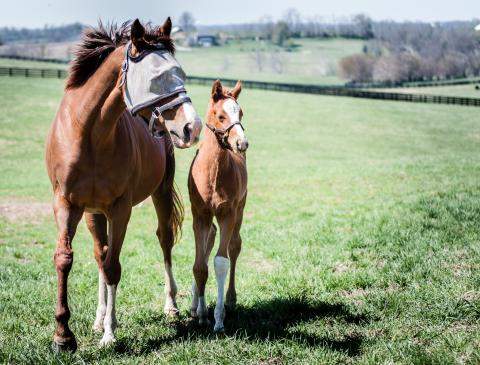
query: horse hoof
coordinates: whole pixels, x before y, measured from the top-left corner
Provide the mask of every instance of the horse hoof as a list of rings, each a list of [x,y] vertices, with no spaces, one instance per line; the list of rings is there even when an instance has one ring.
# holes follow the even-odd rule
[[[209,322],[208,318],[204,317],[199,317],[198,320],[198,324],[201,326],[209,326],[210,324],[210,320]]]
[[[166,308],[165,307],[164,312],[167,317],[168,318],[172,319],[176,319],[179,317],[180,313],[178,309],[174,307],[170,308]]]
[[[75,338],[72,334],[72,336],[67,338],[54,337],[53,343],[52,345],[53,351],[57,353],[62,352],[69,352],[74,353],[77,349],[77,343]]]
[[[101,346],[99,347],[108,347],[114,344],[116,340],[113,334],[104,334],[104,335],[100,341],[99,345]]]
[[[215,324],[214,329],[214,333],[218,334],[220,335],[225,333],[225,329],[223,324],[219,325]]]

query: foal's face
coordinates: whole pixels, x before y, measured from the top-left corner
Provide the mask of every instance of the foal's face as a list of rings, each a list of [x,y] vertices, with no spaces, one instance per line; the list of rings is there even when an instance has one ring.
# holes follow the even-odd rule
[[[219,80],[217,80],[213,86],[212,92],[211,107],[214,118],[214,128],[226,130],[234,124],[233,128],[230,129],[227,140],[233,151],[237,153],[241,153],[246,151],[249,145],[243,129],[240,124],[235,124],[241,122],[243,117],[243,113],[242,109],[238,103],[238,97],[241,91],[241,83],[237,81],[237,85],[231,90],[224,90]]]

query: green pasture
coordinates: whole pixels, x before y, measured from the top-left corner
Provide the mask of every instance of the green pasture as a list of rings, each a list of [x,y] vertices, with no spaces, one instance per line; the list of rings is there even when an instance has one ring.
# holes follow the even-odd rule
[[[337,64],[340,59],[353,53],[361,52],[364,42],[360,40],[336,39],[300,39],[292,42],[292,47],[288,48],[278,47],[263,41],[234,41],[222,46],[206,48],[198,47],[186,49],[179,46],[176,55],[188,75],[211,77],[216,77],[220,75],[225,78],[278,82],[326,84],[341,84],[345,82],[337,74]],[[66,68],[67,64],[62,64],[4,59],[0,59],[0,67]]]
[[[56,234],[50,204],[51,192],[44,168],[44,139],[62,94],[63,81],[47,79],[0,78],[0,363],[113,363],[280,364],[349,363],[372,364],[470,364],[480,363],[480,128],[477,108],[393,102],[247,90],[240,96],[250,148],[248,152],[249,192],[242,232],[244,244],[237,271],[238,308],[226,315],[226,336],[215,336],[210,328],[200,328],[188,317],[194,248],[186,182],[187,172],[195,150],[177,150],[177,179],[187,211],[181,240],[174,249],[174,270],[179,288],[178,303],[182,314],[177,322],[164,318],[163,267],[161,250],[155,236],[156,218],[150,200],[134,209],[121,256],[123,271],[117,298],[117,315],[120,323],[114,348],[98,349],[99,336],[91,330],[95,314],[97,290],[97,271],[89,235],[82,221],[74,242],[74,263],[69,282],[70,322],[79,344],[77,353],[56,355],[50,349],[54,325],[56,275],[52,260]],[[211,88],[191,86],[189,92],[199,112],[204,115]],[[206,288],[211,319],[216,293],[212,271]]]
[[[294,41],[291,49],[277,47],[263,41],[235,41],[221,47],[199,48],[194,48],[189,51],[178,50],[177,58],[189,75],[212,77],[221,76],[227,78],[237,78],[247,80],[294,83],[339,84],[346,82],[337,76],[337,64],[340,59],[353,53],[360,53],[364,42],[359,40],[335,39],[320,40],[316,39],[300,39]]]
[[[50,69],[65,69],[69,66],[67,64],[47,62],[31,61],[26,60],[22,60],[8,59],[0,58],[0,67],[12,67],[27,68]]]

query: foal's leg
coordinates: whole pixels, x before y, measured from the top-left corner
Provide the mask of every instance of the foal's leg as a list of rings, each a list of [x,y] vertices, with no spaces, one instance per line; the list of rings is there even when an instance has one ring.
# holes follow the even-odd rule
[[[58,351],[75,351],[77,347],[75,337],[68,325],[68,321],[70,317],[70,311],[68,306],[67,293],[67,286],[68,276],[73,263],[73,256],[72,243],[78,223],[82,217],[83,209],[72,205],[57,192],[54,199],[54,211],[58,232],[57,244],[54,256],[54,261],[57,273],[57,304],[55,313],[56,325],[56,329],[54,335],[54,348]]]
[[[205,257],[205,261],[208,268],[208,263],[209,257],[214,245],[215,241],[216,231],[217,231],[216,227],[212,222],[208,235],[207,240]],[[197,317],[197,310],[199,301],[198,298],[198,291],[195,279],[194,278],[192,285],[192,295],[193,297],[191,309],[191,316],[193,317]]]
[[[208,277],[208,256],[206,258],[208,237],[212,224],[212,216],[209,214],[198,214],[197,212],[193,212],[193,226],[195,238],[195,244],[196,252],[193,270],[198,296],[198,303],[196,311],[200,324],[208,324],[207,315],[207,309],[205,301],[205,288]]]
[[[98,291],[98,304],[96,312],[96,318],[94,322],[93,329],[96,332],[103,332],[103,323],[106,311],[107,301],[107,289],[102,268],[108,246],[107,227],[107,220],[104,214],[98,214],[86,213],[85,218],[88,228],[92,235],[94,243],[94,254],[98,267],[98,280],[99,284]]]
[[[234,211],[232,211],[218,218],[218,222],[220,227],[220,245],[214,260],[214,265],[218,291],[217,294],[217,300],[214,312],[215,323],[214,328],[215,333],[224,331],[223,321],[225,316],[224,303],[224,288],[226,279],[230,264],[228,257],[228,248],[234,231],[236,219]]]
[[[114,333],[117,324],[115,310],[116,290],[121,277],[121,267],[119,257],[131,213],[131,200],[126,197],[120,197],[109,211],[108,240],[108,248],[104,259],[102,263],[102,270],[104,274],[107,290],[106,310],[103,324],[104,330],[104,334],[100,342],[100,346],[106,346],[112,344],[115,340]]]
[[[238,209],[237,218],[233,234],[230,242],[228,248],[228,252],[230,260],[230,273],[229,284],[226,296],[226,300],[225,305],[231,309],[233,309],[236,305],[237,300],[235,286],[235,275],[236,265],[237,259],[241,251],[242,241],[240,233],[240,229],[242,224],[243,216],[243,211],[245,204],[246,198],[241,203]]]
[[[170,191],[162,192],[161,187],[151,196],[155,207],[158,220],[158,227],[156,233],[162,249],[164,259],[165,279],[165,294],[166,296],[164,308],[164,313],[168,316],[176,317],[179,313],[176,301],[177,287],[173,274],[172,267],[172,249],[174,245],[174,233],[170,221],[173,214],[174,204]]]

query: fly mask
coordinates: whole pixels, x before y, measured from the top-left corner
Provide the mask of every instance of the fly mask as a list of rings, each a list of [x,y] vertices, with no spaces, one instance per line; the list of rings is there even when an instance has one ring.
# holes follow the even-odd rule
[[[159,106],[153,108],[152,115],[149,122],[149,130],[153,135],[155,120],[161,116],[163,112],[186,102],[191,102],[190,98],[186,95],[185,85],[186,76],[180,65],[172,55],[161,45],[156,45],[154,49],[142,51],[139,55],[133,57],[130,53],[132,45],[130,41],[125,47],[125,58],[122,67],[122,77],[121,86],[124,86],[124,100],[128,109],[132,115],[136,115],[140,110],[154,105],[168,98],[176,96],[174,99],[163,105]]]

